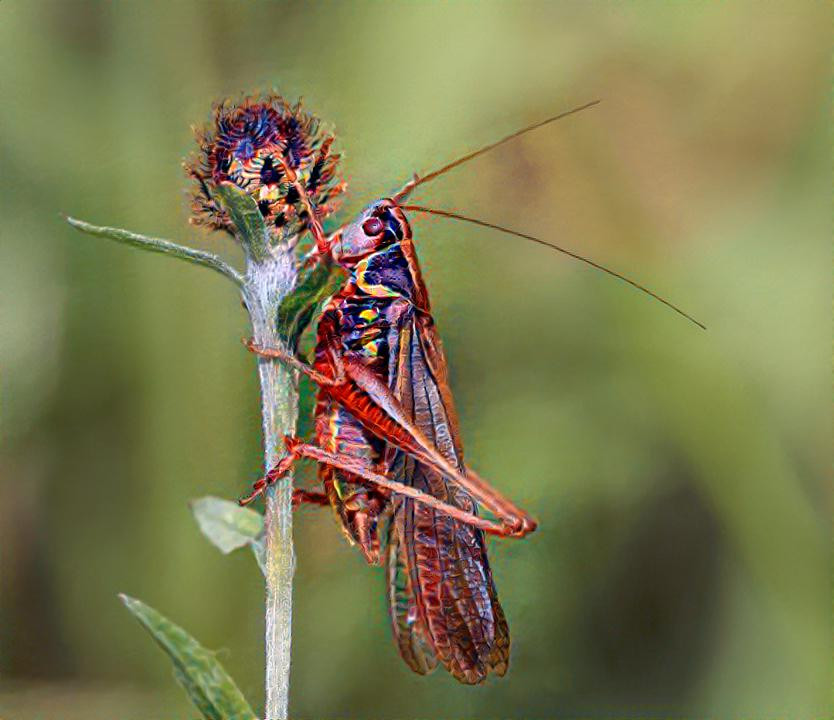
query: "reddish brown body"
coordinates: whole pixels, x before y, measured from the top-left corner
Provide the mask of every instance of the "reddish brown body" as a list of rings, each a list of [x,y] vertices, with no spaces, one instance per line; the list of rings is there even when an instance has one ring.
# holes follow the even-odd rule
[[[211,186],[229,181],[246,190],[254,199],[272,238],[293,242],[307,230],[315,237],[318,257],[329,257],[348,271],[348,281],[327,304],[319,321],[315,360],[312,368],[280,348],[249,347],[264,356],[288,362],[319,385],[314,444],[287,437],[287,453],[241,502],[250,502],[303,456],[319,461],[322,491],[295,490],[294,501],[333,506],[348,539],[359,546],[370,564],[386,563],[393,631],[402,657],[417,672],[426,673],[440,661],[460,682],[476,683],[507,670],[510,637],[487,560],[484,533],[520,538],[537,527],[532,519],[465,466],[454,407],[446,376],[446,363],[415,254],[405,210],[428,213],[504,232],[544,245],[626,282],[702,327],[701,323],[646,287],[582,255],[530,235],[445,210],[401,204],[416,188],[518,136],[598,104],[594,101],[521,129],[407,183],[394,197],[370,205],[357,220],[326,237],[320,221],[334,209],[333,201],[345,188],[334,175],[338,155],[331,153],[332,136],[323,135],[316,119],[274,96],[264,100],[247,99],[238,107],[221,104],[215,112],[215,131],[200,134],[203,158],[188,168],[197,182],[194,219],[232,232],[232,218],[213,201]],[[487,509],[496,519],[480,517],[477,503]]]
[[[439,659],[460,681],[481,682],[491,670],[503,675],[509,661],[509,632],[493,583],[482,532],[422,503],[367,484],[359,477],[324,464],[319,472],[329,499],[338,512],[347,534],[361,547],[369,562],[380,562],[381,520],[387,520],[389,600],[393,631],[403,658],[416,672],[426,673]],[[319,322],[315,369],[324,374],[334,374],[333,353],[342,353],[369,369],[392,393],[446,460],[463,470],[462,452],[453,404],[445,380],[445,361],[432,321],[407,222],[394,208],[381,207],[385,226],[378,249],[358,262],[345,262],[351,274],[346,285],[328,304]],[[366,460],[382,474],[472,513],[476,503],[465,491],[453,487],[440,473],[403,451],[416,449],[408,436],[350,382],[320,389],[316,426],[317,445],[330,451]],[[367,268],[368,258],[380,260],[374,278]]]
[[[314,445],[288,437],[288,453],[255,487],[247,502],[287,471],[299,456],[318,460],[323,492],[296,490],[295,501],[332,505],[348,538],[360,547],[370,564],[386,561],[392,626],[402,658],[417,672],[426,673],[440,661],[461,683],[481,683],[490,673],[505,674],[509,659],[509,631],[497,596],[486,553],[484,532],[506,537],[522,537],[537,527],[531,518],[465,466],[452,397],[447,384],[446,363],[415,254],[405,210],[427,212],[506,232],[547,246],[612,275],[649,294],[695,322],[689,315],[638,283],[572,251],[525,234],[451,212],[401,204],[420,185],[520,135],[596,104],[592,102],[511,134],[406,184],[394,197],[370,205],[357,220],[327,237],[318,221],[315,204],[301,181],[292,180],[309,220],[308,228],[316,240],[318,256],[328,256],[348,271],[348,281],[327,304],[319,321],[314,367],[308,367],[281,349],[250,347],[261,354],[287,361],[319,384]],[[494,515],[494,520],[478,515],[478,503]]]
[[[349,539],[359,546],[370,564],[386,563],[392,628],[402,657],[415,672],[426,673],[439,661],[462,683],[479,683],[491,673],[504,674],[509,662],[509,630],[498,599],[486,553],[484,530],[503,535],[522,535],[536,527],[534,521],[492,490],[464,465],[456,414],[446,375],[446,363],[415,254],[409,224],[398,204],[386,199],[368,208],[358,222],[340,230],[329,244],[330,255],[349,272],[347,282],[326,305],[319,321],[314,365],[306,371],[319,383],[314,446],[291,440],[289,456],[267,478],[268,482],[285,471],[296,455],[319,459],[322,494],[300,492],[297,500],[332,504]],[[498,522],[478,517],[474,494],[504,521]]]

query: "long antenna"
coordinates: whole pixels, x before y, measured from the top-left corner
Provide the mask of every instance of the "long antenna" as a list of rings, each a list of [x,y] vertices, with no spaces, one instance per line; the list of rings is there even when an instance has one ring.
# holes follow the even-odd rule
[[[552,249],[571,257],[621,280],[665,305],[702,329],[707,330],[705,325],[666,299],[639,283],[613,270],[608,268],[589,258],[585,257],[565,248],[536,237],[484,221],[444,210],[435,209],[416,205],[401,205],[402,210],[424,213],[467,222],[487,228],[496,230],[528,240]]]
[[[599,104],[602,100],[595,100],[533,124],[510,134],[499,140],[467,154],[453,161],[442,167],[423,176],[415,176],[412,180],[405,184],[401,190],[391,198],[398,203],[408,197],[416,187],[430,181],[456,167],[497,147],[509,141],[541,127]]]

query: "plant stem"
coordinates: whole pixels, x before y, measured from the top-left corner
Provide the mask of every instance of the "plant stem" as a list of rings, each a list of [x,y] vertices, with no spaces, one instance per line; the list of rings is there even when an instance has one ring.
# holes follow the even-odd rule
[[[68,222],[81,231],[151,251],[165,254],[217,271],[240,287],[250,317],[255,342],[262,347],[279,347],[283,344],[277,331],[278,310],[282,301],[295,287],[297,274],[294,253],[285,245],[272,248],[266,241],[268,235],[254,201],[236,188],[221,186],[218,192],[231,216],[237,220],[238,237],[246,253],[247,269],[245,277],[217,256],[161,239],[138,234],[119,228],[98,226],[73,218],[67,218]],[[265,625],[266,668],[265,677],[265,720],[286,720],[288,712],[292,614],[292,584],[295,562],[292,534],[292,476],[288,475],[270,487],[265,494],[264,537],[264,570],[266,590]],[[275,465],[281,454],[284,436],[295,433],[298,414],[298,374],[281,363],[259,357],[258,364],[261,392],[265,457],[264,464],[267,470]]]
[[[295,563],[292,535],[292,476],[287,476],[268,489],[265,495],[265,577],[266,593],[265,626],[266,662],[265,687],[265,720],[286,720],[288,711],[292,610],[292,585]],[[261,346],[274,347],[282,345],[276,330],[277,311],[282,299],[293,289],[296,277],[294,257],[291,251],[277,247],[265,258],[259,261],[249,256],[244,288],[244,296],[252,323],[254,341]],[[259,357],[265,458],[265,468],[270,469],[280,457],[284,436],[295,432],[298,413],[298,375],[281,363]]]

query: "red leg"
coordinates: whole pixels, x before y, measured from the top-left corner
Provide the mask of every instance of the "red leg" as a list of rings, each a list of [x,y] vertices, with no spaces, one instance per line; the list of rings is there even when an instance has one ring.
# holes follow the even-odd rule
[[[487,533],[504,537],[520,537],[530,531],[526,527],[519,529],[515,523],[498,523],[465,511],[460,508],[444,502],[417,489],[389,479],[375,472],[371,465],[362,462],[350,456],[332,453],[310,444],[305,443],[297,438],[285,437],[288,452],[266,476],[255,483],[251,494],[239,501],[242,505],[250,503],[265,491],[266,487],[281,478],[292,466],[297,458],[307,457],[350,473],[368,482],[413,499],[437,510],[459,521],[476,527]]]
[[[328,388],[335,399],[346,407],[362,424],[379,437],[401,449],[455,482],[472,495],[474,499],[502,520],[500,535],[522,537],[536,529],[537,523],[533,518],[496,490],[468,467],[463,472],[448,461],[415,425],[412,419],[388,387],[363,365],[334,355],[334,366],[339,376],[332,378],[324,375],[280,349],[259,347],[251,341],[244,341],[248,348],[261,356],[283,360],[307,375],[320,386]],[[357,392],[372,401],[359,403],[353,401]]]
[[[307,212],[309,221],[308,226],[315,240],[320,253],[326,252],[329,248],[323,229],[317,215],[317,209],[313,204],[304,185],[299,179],[297,173],[279,157],[278,161],[280,164],[286,180],[292,185],[299,195],[299,199]]]
[[[413,420],[390,389],[364,365],[345,359],[343,365],[346,376],[371,402],[357,403],[351,401],[351,390],[346,394],[345,401],[337,398],[364,425],[381,438],[403,450],[456,483],[471,494],[475,499],[503,521],[504,534],[521,537],[536,529],[537,523],[533,518],[505,497],[468,467],[462,471],[448,461],[416,426]],[[332,393],[340,392],[347,384],[332,388]]]
[[[293,368],[306,375],[318,385],[323,386],[334,385],[343,383],[345,379],[344,375],[340,374],[335,377],[330,377],[319,372],[290,353],[279,348],[267,347],[263,347],[256,344],[252,338],[242,340],[243,344],[252,352],[260,357],[280,360]],[[341,372],[341,368],[337,366],[337,372]]]
[[[311,491],[297,488],[293,490],[292,503],[295,508],[302,504],[310,504],[325,507],[330,506],[330,501],[326,494],[319,491]]]

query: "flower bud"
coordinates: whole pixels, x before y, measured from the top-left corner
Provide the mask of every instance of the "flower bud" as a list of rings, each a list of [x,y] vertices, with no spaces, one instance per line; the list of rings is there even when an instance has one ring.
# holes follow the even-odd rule
[[[232,232],[233,226],[227,214],[212,197],[212,186],[225,181],[234,183],[254,199],[275,241],[281,241],[308,231],[310,219],[300,192],[305,192],[320,221],[336,209],[336,200],[346,187],[335,175],[340,155],[330,152],[334,137],[321,132],[318,119],[300,109],[300,103],[292,107],[278,95],[245,98],[239,103],[223,102],[215,106],[213,120],[208,126],[195,132],[200,154],[185,165],[195,183],[192,207],[192,222]]]

